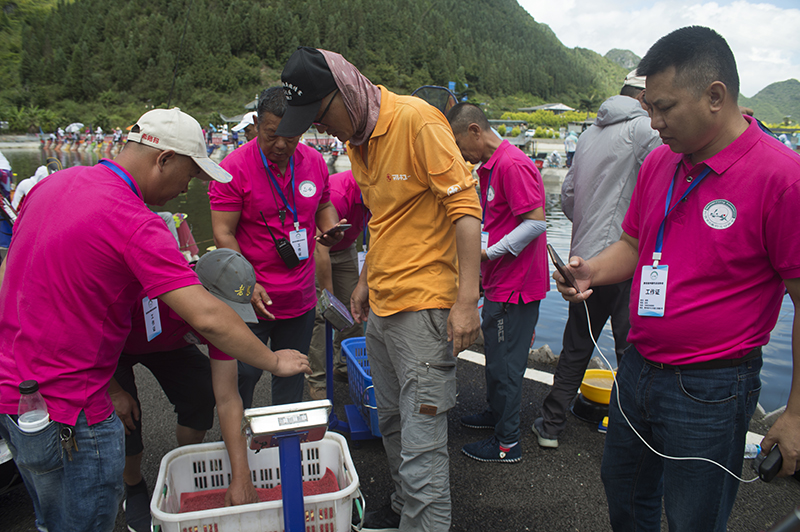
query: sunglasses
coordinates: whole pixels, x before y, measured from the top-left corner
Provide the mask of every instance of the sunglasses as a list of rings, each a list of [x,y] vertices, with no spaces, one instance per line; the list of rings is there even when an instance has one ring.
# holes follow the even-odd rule
[[[334,92],[332,97],[329,101],[326,107],[320,116],[317,120],[313,122],[313,125],[318,126],[326,126],[326,124],[322,123],[322,120],[330,109],[331,105],[339,91],[338,87]]]

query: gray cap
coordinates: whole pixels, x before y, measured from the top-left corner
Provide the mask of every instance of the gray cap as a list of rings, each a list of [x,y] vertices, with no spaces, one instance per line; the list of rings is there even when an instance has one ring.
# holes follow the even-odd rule
[[[233,250],[225,248],[220,248],[205,254],[200,258],[195,267],[195,271],[203,285],[209,292],[227,304],[247,323],[258,323],[256,314],[250,302],[256,282],[254,267],[239,253]]]

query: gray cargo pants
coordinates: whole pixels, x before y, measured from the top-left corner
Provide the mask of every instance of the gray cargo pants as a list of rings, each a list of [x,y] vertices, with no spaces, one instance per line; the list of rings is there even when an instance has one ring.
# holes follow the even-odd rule
[[[448,309],[430,309],[381,317],[370,311],[366,334],[366,345],[377,403],[379,424],[395,488],[391,507],[401,515],[400,531],[448,531],[451,523],[451,504],[449,480],[449,458],[447,448],[447,411],[454,406],[456,399],[456,360],[452,355],[452,344],[447,341]]]

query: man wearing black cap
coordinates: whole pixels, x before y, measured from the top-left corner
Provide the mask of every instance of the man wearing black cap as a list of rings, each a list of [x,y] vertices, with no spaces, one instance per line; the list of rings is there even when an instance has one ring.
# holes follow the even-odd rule
[[[455,355],[475,341],[479,326],[477,309],[480,248],[480,206],[474,189],[475,183],[462,158],[446,119],[440,111],[418,98],[396,95],[371,83],[339,54],[302,46],[291,57],[282,74],[288,107],[278,130],[278,135],[299,135],[312,125],[347,143],[353,174],[373,217],[369,223],[372,243],[357,287],[350,301],[354,319],[368,322],[366,340],[378,409],[379,423],[395,487],[390,506],[366,515],[364,529],[441,531],[450,529],[451,515],[447,445],[447,411],[454,406],[456,394]]]

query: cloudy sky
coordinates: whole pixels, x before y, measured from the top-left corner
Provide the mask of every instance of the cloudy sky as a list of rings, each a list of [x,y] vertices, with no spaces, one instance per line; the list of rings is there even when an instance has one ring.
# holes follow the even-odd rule
[[[701,25],[713,28],[727,40],[736,58],[741,84],[740,93],[749,98],[771,83],[792,78],[800,79],[800,41],[796,30],[800,27],[800,0],[719,0],[715,2],[696,0],[644,1],[638,0],[517,0],[538,22],[548,24],[566,47],[583,47],[604,55],[612,48],[629,49],[641,58],[657,39],[675,29],[690,25]]]

